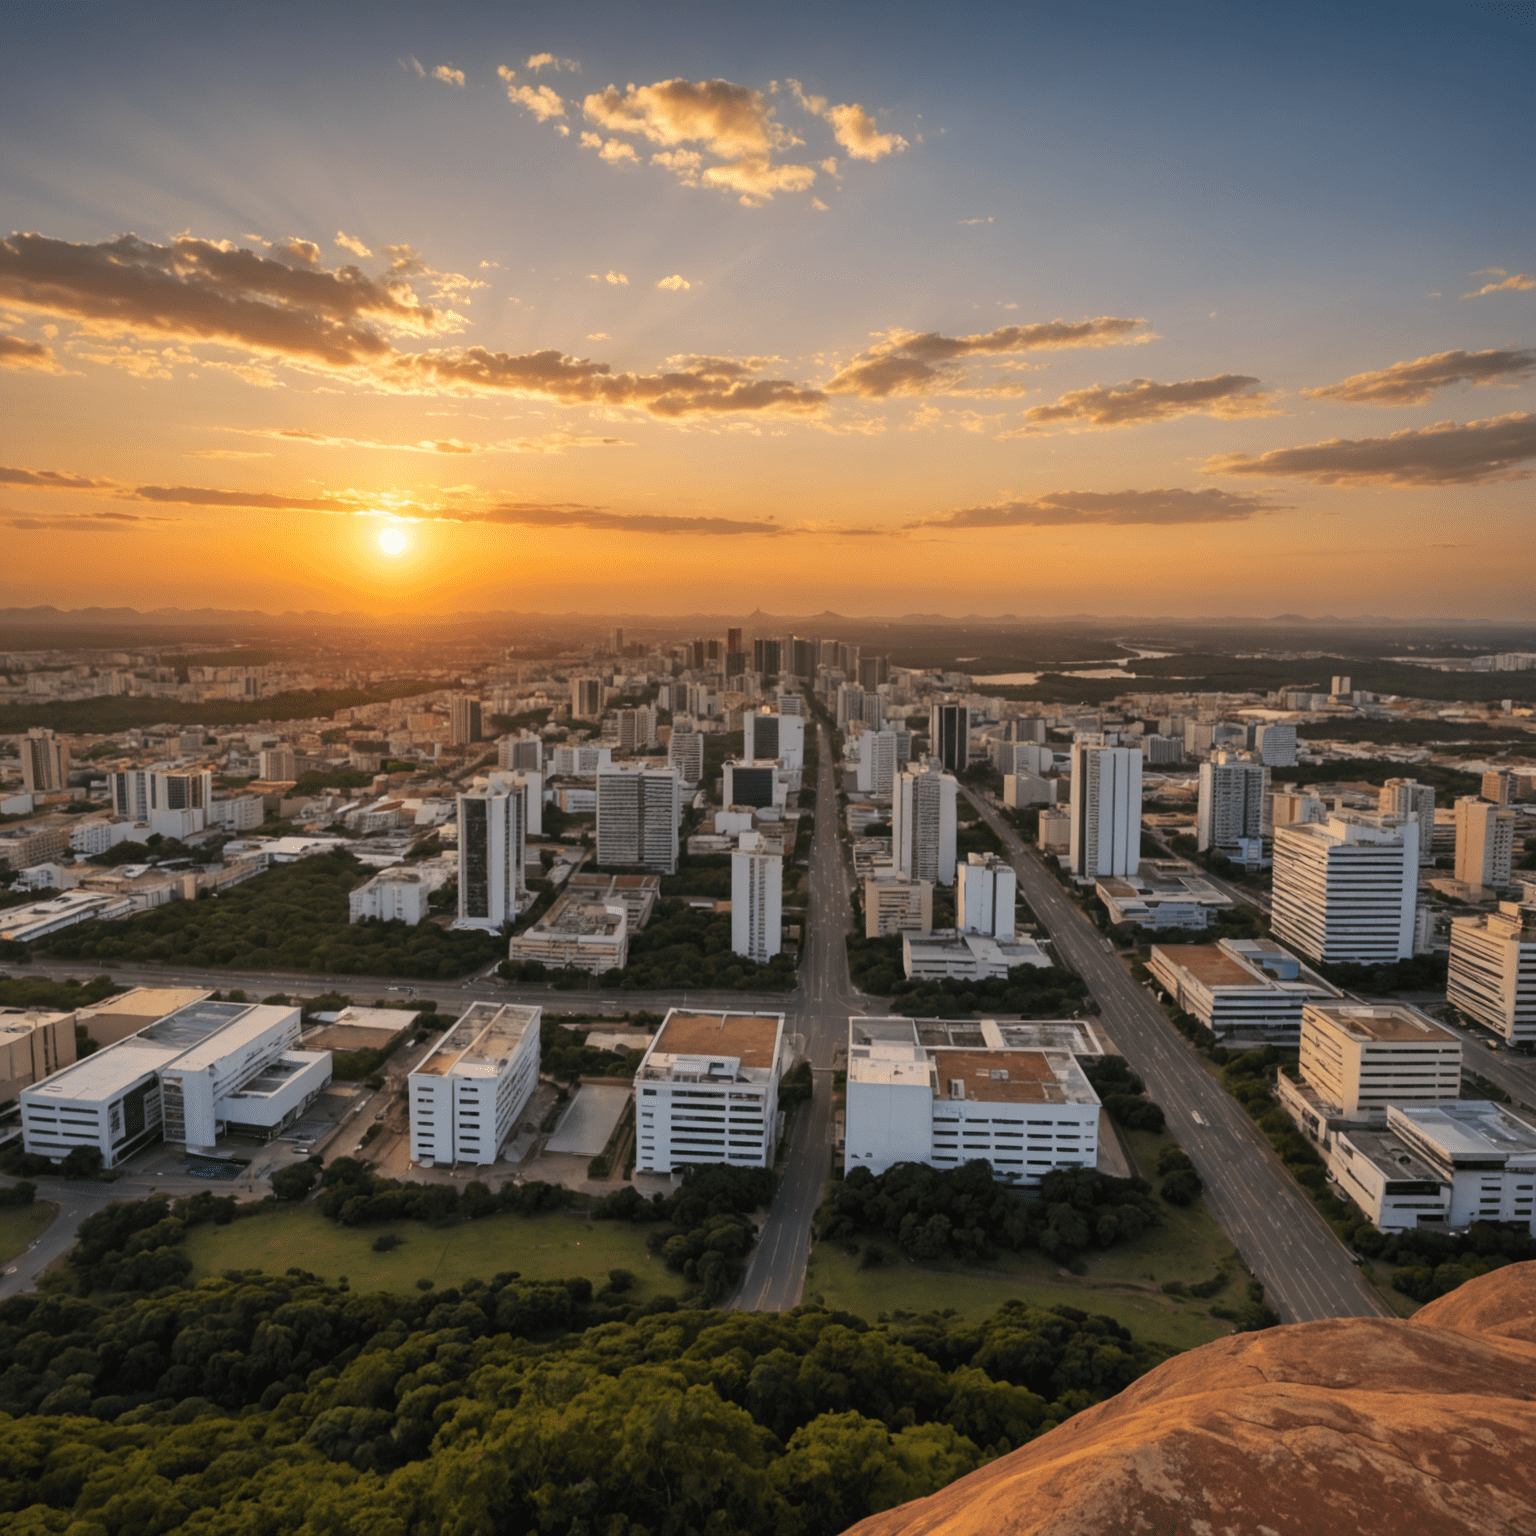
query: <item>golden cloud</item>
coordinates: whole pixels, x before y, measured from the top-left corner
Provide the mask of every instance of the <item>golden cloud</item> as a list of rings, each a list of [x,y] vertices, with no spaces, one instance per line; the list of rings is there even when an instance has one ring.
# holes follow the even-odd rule
[[[106,479],[95,479],[67,472],[48,470],[39,470],[10,466],[0,466],[0,484],[43,489],[78,490],[94,490],[114,487],[117,482]]]
[[[945,515],[908,524],[908,528],[978,528],[1054,526],[1083,524],[1114,526],[1207,524],[1248,520],[1263,513],[1287,509],[1262,494],[1236,494],[1214,489],[1159,489],[1110,492],[1062,492],[959,509]]]
[[[1269,406],[1271,397],[1256,389],[1260,381],[1252,376],[1221,375],[1212,377],[1165,384],[1138,377],[1119,387],[1098,385],[1066,393],[1052,405],[1034,407],[1023,412],[1028,423],[1078,422],[1087,427],[1112,428],[1169,420],[1194,413],[1224,418],[1242,418],[1279,414]],[[1016,430],[1027,433],[1031,427]]]
[[[338,231],[335,237],[334,244],[339,247],[362,259],[372,258],[373,252],[359,239],[349,235],[342,231]]]
[[[869,161],[877,161],[886,155],[904,150],[908,147],[907,140],[894,133],[881,134],[874,120],[861,105],[854,103],[830,105],[826,97],[807,95],[798,81],[791,79],[788,84],[803,108],[832,125],[837,143],[853,158]]]
[[[498,67],[498,75],[506,84],[506,93],[509,100],[524,107],[542,123],[554,118],[565,116],[566,110],[562,98],[548,85],[529,86],[515,84],[515,71],[503,65]]]
[[[1305,396],[1379,405],[1409,405],[1427,402],[1437,391],[1458,384],[1486,385],[1513,382],[1529,378],[1536,367],[1536,349],[1492,349],[1474,353],[1456,350],[1396,363],[1385,369],[1353,375],[1337,384],[1304,390]]]
[[[65,371],[57,362],[52,347],[8,334],[0,334],[0,367],[18,369],[28,369],[53,373],[61,373]]]
[[[1536,288],[1536,277],[1526,273],[1507,274],[1504,269],[1486,269],[1472,276],[1490,275],[1500,278],[1500,281],[1488,283],[1461,296],[1464,300],[1500,291],[1528,291]]]

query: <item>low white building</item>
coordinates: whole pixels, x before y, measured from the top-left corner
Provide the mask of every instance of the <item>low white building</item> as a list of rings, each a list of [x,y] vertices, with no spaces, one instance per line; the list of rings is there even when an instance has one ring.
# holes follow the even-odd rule
[[[1099,878],[1094,891],[1105,904],[1113,924],[1132,923],[1154,930],[1172,928],[1200,930],[1207,928],[1215,915],[1232,907],[1233,900],[1208,880],[1175,861],[1143,860],[1133,876]]]
[[[232,794],[222,796],[216,795],[210,800],[206,813],[207,825],[221,826],[234,831],[248,831],[257,829],[263,824],[265,813],[263,797],[258,794]]]
[[[1053,963],[1035,941],[1025,937],[1003,940],[980,934],[962,933],[955,930],[934,930],[928,935],[903,932],[903,961],[907,979],[944,979],[967,980],[1005,979],[1012,968],[1025,965],[1046,969]]]
[[[1198,1020],[1222,1044],[1294,1044],[1299,1040],[1305,1003],[1340,998],[1341,992],[1272,940],[1222,939],[1215,944],[1153,945],[1148,963],[1151,974],[1178,1007]]]
[[[943,1169],[984,1158],[996,1177],[1032,1184],[1054,1169],[1096,1167],[1100,1102],[1071,1049],[1011,1042],[993,1020],[968,1027],[965,1045],[924,1043],[925,1020],[850,1018],[846,1098],[845,1167],[878,1174],[901,1162],[923,1163]]]
[[[28,943],[78,923],[90,920],[116,921],[129,916],[136,908],[132,898],[115,894],[74,890],[34,903],[0,911],[0,940]]]
[[[539,920],[509,941],[509,960],[516,962],[538,962],[552,969],[578,969],[594,974],[626,966],[631,927],[626,906],[618,900],[595,899],[580,889],[564,891]]]
[[[350,924],[369,920],[400,921],[415,926],[427,918],[431,887],[428,879],[415,869],[395,867],[381,871],[349,894]]]
[[[411,1161],[424,1165],[493,1164],[531,1097],[538,1078],[541,1008],[479,1002],[472,1003],[409,1075],[407,1086],[411,1129]]]
[[[672,1008],[653,1038],[635,1076],[637,1172],[665,1173],[696,1163],[726,1163],[736,1166],[772,1166],[777,1142],[778,1084],[791,1062],[781,1014],[705,1012]]]

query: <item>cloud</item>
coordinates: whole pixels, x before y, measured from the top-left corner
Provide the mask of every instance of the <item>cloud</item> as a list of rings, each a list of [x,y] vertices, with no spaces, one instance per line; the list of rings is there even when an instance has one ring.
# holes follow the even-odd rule
[[[901,152],[908,147],[907,141],[895,133],[881,134],[873,118],[858,104],[829,105],[827,97],[807,95],[798,81],[792,79],[787,82],[802,107],[833,126],[835,140],[852,158],[874,162],[889,154]]]
[[[678,274],[673,274],[657,281],[656,287],[665,290],[675,291],[691,289],[692,283]]]
[[[628,276],[610,269],[605,276],[594,273],[589,275],[589,280],[596,282],[604,282],[610,285],[628,285],[629,281]]]
[[[525,67],[537,74],[543,67],[550,67],[558,71],[562,70],[573,73],[580,73],[580,65],[578,61],[558,58],[548,51],[531,55],[526,61]]]
[[[425,439],[414,442],[390,442],[327,434],[296,428],[240,429],[251,435],[307,446],[431,454],[468,455],[487,453],[520,453],[559,454],[573,448],[631,446],[627,440],[616,436],[555,430],[534,436],[507,439],[491,443],[474,443],[452,438]],[[267,454],[255,455],[215,450],[200,455],[204,457],[271,457]]]
[[[781,536],[787,531],[775,523],[759,519],[612,513],[602,508],[575,504],[544,504],[506,503],[480,513],[462,513],[454,520],[535,527],[574,528],[654,534]]]
[[[212,507],[281,510],[350,511],[367,510],[367,504],[353,497],[336,496],[314,497],[290,497],[271,493],[181,486],[139,486],[126,493],[132,499],[158,503],[168,503]]]
[[[1006,326],[987,333],[950,337],[933,332],[894,331],[840,370],[826,387],[829,393],[855,394],[870,398],[928,393],[957,386],[962,377],[953,364],[964,357],[996,356],[1073,347],[1093,347],[1140,342],[1150,337],[1132,334],[1144,321],[1105,316],[1076,322],[1057,320],[1023,326]]]
[[[372,258],[373,253],[359,238],[348,235],[342,231],[338,231],[335,237],[334,244],[339,247],[362,259]]]
[[[1536,413],[1515,413],[1461,424],[1449,420],[1424,428],[1402,430],[1385,437],[1354,440],[1339,438],[1294,448],[1272,450],[1254,458],[1242,453],[1212,457],[1203,467],[1207,473],[1298,477],[1318,484],[1423,486],[1470,485],[1528,478],[1534,471],[1517,467],[1536,456]]]
[[[1536,349],[1495,349],[1474,353],[1456,350],[1393,364],[1386,369],[1354,375],[1337,384],[1304,390],[1305,396],[1379,405],[1408,405],[1426,402],[1439,390],[1457,384],[1485,385],[1527,379],[1536,368]]]
[[[435,338],[464,324],[460,315],[416,294],[413,282],[439,291],[471,280],[433,271],[407,246],[387,246],[391,269],[377,279],[350,265],[336,270],[298,267],[251,251],[183,235],[162,247],[130,235],[92,246],[27,233],[0,240],[0,300],[18,309],[74,320],[88,332],[217,344],[259,359],[272,359],[373,390],[397,393],[507,394],[599,408],[636,408],[663,419],[736,412],[815,415],[826,405],[825,392],[780,378],[752,376],[761,371],[740,360],[702,359],[658,373],[615,373],[609,365],[550,349],[518,356],[476,347],[405,352],[395,345],[395,336]]]
[[[76,490],[94,490],[114,487],[117,482],[106,479],[94,479],[67,472],[0,466],[0,484],[47,489]]]
[[[968,218],[959,220],[958,223],[963,226],[990,225],[995,223],[995,217],[984,217]]]
[[[1121,386],[1094,386],[1064,394],[1055,404],[1030,408],[1023,413],[1028,423],[1079,422],[1088,427],[1112,428],[1173,419],[1193,413],[1225,418],[1241,418],[1279,414],[1270,408],[1270,397],[1256,389],[1259,379],[1250,376],[1224,375],[1166,384],[1138,377]]]
[[[981,528],[1053,526],[1081,524],[1115,526],[1211,524],[1248,520],[1263,513],[1287,509],[1261,494],[1236,494],[1214,489],[1191,490],[1172,488],[1113,492],[1059,492],[1032,499],[1016,499],[959,509],[943,516],[907,524],[907,528]]]
[[[40,518],[23,515],[6,518],[6,525],[21,531],[74,532],[126,532],[146,523],[170,523],[175,519],[149,517],[117,512],[102,511],[64,517]]]
[[[460,87],[465,86],[466,78],[464,71],[445,64],[436,66],[430,71],[431,78]]]
[[[59,374],[65,371],[56,361],[52,348],[42,343],[33,342],[9,334],[0,334],[0,367],[19,369],[31,369]]]
[[[504,65],[498,67],[497,74],[506,84],[506,93],[509,101],[523,106],[541,122],[566,115],[565,105],[561,97],[548,85],[529,86],[515,84],[515,72]]]
[[[1536,277],[1526,273],[1507,274],[1504,269],[1486,269],[1472,276],[1489,275],[1500,277],[1501,281],[1488,283],[1461,296],[1464,300],[1500,291],[1526,291],[1536,288]]]

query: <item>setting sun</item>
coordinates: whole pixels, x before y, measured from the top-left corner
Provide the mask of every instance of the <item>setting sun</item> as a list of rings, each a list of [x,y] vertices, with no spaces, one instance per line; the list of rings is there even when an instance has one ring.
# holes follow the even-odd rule
[[[409,543],[405,531],[397,526],[386,526],[377,536],[380,549],[387,555],[398,556],[404,553]]]

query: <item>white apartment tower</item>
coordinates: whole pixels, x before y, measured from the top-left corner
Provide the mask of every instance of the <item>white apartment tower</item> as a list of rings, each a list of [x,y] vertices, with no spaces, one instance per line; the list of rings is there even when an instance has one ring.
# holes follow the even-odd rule
[[[676,770],[682,783],[688,785],[698,785],[702,780],[704,771],[703,734],[698,731],[674,727],[668,744],[668,766]]]
[[[206,824],[207,810],[212,801],[212,769],[207,767],[176,769],[162,764],[153,767],[119,770],[108,774],[109,797],[114,810],[125,820],[149,824],[154,831],[175,837],[203,830]]]
[[[781,855],[752,850],[733,852],[731,856],[732,884],[732,952],[764,964],[781,951],[783,859]]]
[[[1411,779],[1393,778],[1386,781],[1380,792],[1378,808],[1382,814],[1402,817],[1413,816],[1419,823],[1419,864],[1424,867],[1434,863],[1433,838],[1435,819],[1435,789]]]
[[[527,821],[526,788],[511,775],[497,771],[457,798],[459,869],[457,928],[480,928],[497,933],[515,918],[525,892],[524,863]]]
[[[1295,766],[1297,759],[1297,735],[1295,725],[1290,723],[1275,723],[1258,726],[1255,731],[1255,752],[1260,762],[1271,767],[1284,767]]]
[[[957,865],[956,922],[959,932],[985,935],[997,939],[1012,940],[1015,936],[1015,910],[1017,877],[1011,865],[994,854],[970,853],[965,863]]]
[[[478,1002],[472,1004],[443,1037],[435,1043],[408,1078],[412,1162],[426,1165],[493,1164],[537,1086],[541,1007]]]
[[[1461,797],[1456,802],[1456,833],[1455,878],[1468,884],[1498,888],[1510,884],[1515,840],[1516,812],[1474,797]]]
[[[1511,1044],[1536,1044],[1536,902],[1502,902],[1496,914],[1452,920],[1447,998],[1465,1014],[1502,1035]]]
[[[1213,850],[1242,863],[1256,863],[1261,855],[1269,793],[1269,768],[1245,755],[1219,751],[1200,765],[1197,820],[1197,845],[1200,851]]]
[[[1277,939],[1316,961],[1378,963],[1410,958],[1413,953],[1418,869],[1418,821],[1414,818],[1385,817],[1379,814],[1334,812],[1324,823],[1295,823],[1275,828],[1273,871],[1273,933]]]
[[[70,755],[66,744],[57,740],[53,731],[45,728],[34,728],[19,740],[24,788],[32,793],[48,793],[62,791],[68,787]]]
[[[1140,863],[1142,756],[1138,748],[1105,747],[1090,738],[1074,741],[1071,757],[1071,811],[1069,861],[1073,874],[1092,879],[1134,875]]]
[[[744,760],[778,760],[789,770],[803,769],[805,717],[762,710],[752,710],[743,713]]]
[[[596,849],[599,866],[641,868],[663,874],[674,874],[677,868],[681,786],[676,769],[610,766],[599,769],[596,778],[597,822]]]
[[[897,873],[910,879],[925,880],[948,886],[955,881],[957,832],[956,811],[957,780],[932,762],[921,767],[910,767],[895,778],[892,805],[893,862]]]
[[[657,745],[657,711],[653,708],[640,707],[620,709],[617,714],[619,748],[624,751],[637,752]]]
[[[899,763],[898,737],[894,731],[868,731],[859,739],[860,755],[857,773],[857,787],[877,797],[888,799],[892,796]]]

